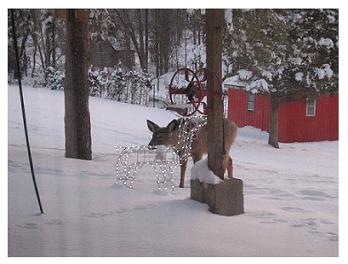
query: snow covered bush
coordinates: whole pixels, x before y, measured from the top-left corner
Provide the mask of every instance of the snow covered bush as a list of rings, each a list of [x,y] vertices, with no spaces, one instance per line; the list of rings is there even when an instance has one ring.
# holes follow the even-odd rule
[[[124,92],[126,85],[126,80],[124,74],[121,67],[116,67],[110,74],[110,81],[108,87],[108,95],[110,99],[114,100],[121,101],[121,97]]]
[[[106,94],[107,88],[110,84],[109,77],[109,72],[108,68],[104,67],[106,68],[100,69],[92,66],[89,70],[90,91],[90,96],[98,96],[102,97]]]
[[[148,74],[144,73],[140,73],[135,71],[130,71],[125,74],[126,78],[127,87],[126,91],[127,91],[125,100],[127,101],[125,102],[129,102],[132,104],[138,104],[147,105],[148,103],[148,94],[152,88],[151,85]]]
[[[90,96],[98,96],[127,103],[147,105],[149,100],[148,94],[152,88],[149,78],[148,74],[142,72],[132,71],[125,72],[119,64],[118,66],[100,69],[92,66],[89,70],[90,92]]]
[[[61,71],[53,68],[54,67],[48,67],[46,71],[46,75],[47,87],[51,89],[52,90],[63,90],[64,88],[64,80],[65,76],[64,72]]]
[[[100,86],[100,82],[99,81],[101,77],[99,75],[99,69],[92,66],[91,66],[88,73],[90,85],[90,95],[92,96],[96,96],[98,92]]]

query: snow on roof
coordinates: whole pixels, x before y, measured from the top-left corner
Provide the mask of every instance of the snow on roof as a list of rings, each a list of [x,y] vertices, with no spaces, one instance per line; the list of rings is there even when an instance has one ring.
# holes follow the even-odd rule
[[[266,80],[264,79],[259,79],[254,81],[253,81],[249,84],[246,86],[246,90],[252,92],[250,93],[255,94],[259,92],[269,92],[268,84]]]
[[[224,84],[224,86],[228,86],[241,87],[241,88],[254,94],[261,92],[269,92],[269,88],[268,83],[264,78],[253,81],[244,81],[240,79],[240,75],[236,75],[225,79]]]
[[[228,78],[224,80],[224,85],[228,85],[241,87],[245,87],[249,84],[248,80],[252,77],[253,73],[252,71],[244,70],[246,69],[242,69],[238,71],[238,74]]]
[[[247,86],[247,82],[240,80],[239,75],[235,75],[231,77],[225,79],[223,83],[225,87],[226,86],[230,86],[245,87]]]
[[[252,77],[253,73],[252,71],[244,70],[246,69],[242,69],[238,71],[239,78],[242,80],[248,80]]]

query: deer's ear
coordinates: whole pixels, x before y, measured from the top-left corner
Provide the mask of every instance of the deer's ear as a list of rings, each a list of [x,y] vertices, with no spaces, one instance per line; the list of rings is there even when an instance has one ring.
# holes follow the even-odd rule
[[[178,126],[178,121],[175,119],[171,121],[167,126],[167,127],[169,131],[170,132],[174,131]]]
[[[147,120],[147,125],[150,131],[152,132],[156,132],[160,127],[156,124],[153,122],[149,120]]]

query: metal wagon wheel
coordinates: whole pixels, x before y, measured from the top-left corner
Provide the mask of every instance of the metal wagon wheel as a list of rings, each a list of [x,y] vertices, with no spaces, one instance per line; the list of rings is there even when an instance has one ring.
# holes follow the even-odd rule
[[[169,93],[170,101],[172,105],[172,110],[177,104],[177,106],[181,105],[184,110],[181,111],[175,110],[180,114],[184,116],[192,116],[195,112],[199,111],[199,107],[201,104],[203,98],[202,93],[202,88],[201,83],[197,76],[196,76],[195,72],[188,68],[181,68],[176,71],[171,80],[169,86]]]
[[[200,104],[197,109],[198,112],[205,115],[207,114],[207,102],[204,102],[203,99],[208,96],[206,95],[208,94],[206,90],[206,83],[208,75],[208,72],[207,68],[200,68],[196,70],[195,74],[200,83],[201,87],[201,89],[197,95],[198,96],[200,97]]]
[[[209,93],[206,88],[207,81],[208,77],[212,79],[215,79],[220,86],[222,86],[223,82],[221,78],[214,72],[206,68],[199,68],[195,73],[196,76],[200,83],[202,88],[200,96],[202,97],[201,100],[201,104],[203,109],[198,108],[197,111],[202,114],[207,114],[207,102],[204,102],[202,98],[207,97],[207,100],[209,100],[208,97],[215,96],[224,96],[221,94]]]

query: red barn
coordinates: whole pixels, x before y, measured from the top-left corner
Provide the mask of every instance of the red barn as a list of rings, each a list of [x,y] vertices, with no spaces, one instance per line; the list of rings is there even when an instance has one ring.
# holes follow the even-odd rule
[[[338,95],[321,95],[315,98],[308,98],[296,101],[280,103],[278,111],[279,132],[279,142],[287,143],[294,142],[303,142],[329,140],[338,140]],[[270,103],[270,98],[266,95],[254,95],[245,91],[244,89],[224,84],[228,88],[228,118],[236,123],[238,127],[251,126],[258,128],[264,131],[269,131]]]

